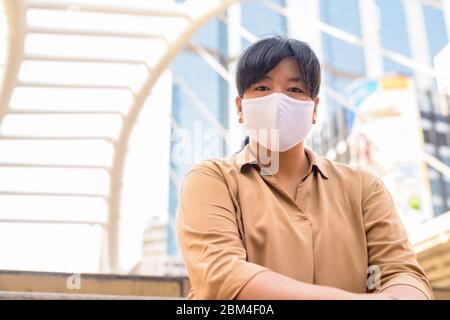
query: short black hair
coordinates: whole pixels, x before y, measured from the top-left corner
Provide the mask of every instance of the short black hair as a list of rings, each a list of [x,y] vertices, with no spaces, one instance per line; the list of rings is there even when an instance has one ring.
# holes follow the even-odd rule
[[[312,99],[316,98],[319,92],[321,76],[320,64],[316,55],[307,43],[298,40],[278,35],[260,40],[250,46],[243,52],[238,61],[236,69],[236,83],[239,96],[243,97],[245,91],[253,85],[262,79],[285,58],[293,58],[297,61],[304,80],[307,93]]]

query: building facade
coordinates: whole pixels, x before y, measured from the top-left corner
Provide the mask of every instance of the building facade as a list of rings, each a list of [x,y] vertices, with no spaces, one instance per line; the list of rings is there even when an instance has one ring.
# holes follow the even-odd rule
[[[443,114],[432,68],[432,60],[449,41],[444,1],[380,0],[341,0],[293,1],[279,0],[268,2],[244,1],[231,7],[225,16],[213,19],[198,32],[193,40],[193,45],[178,56],[172,67],[174,77],[172,113],[173,129],[182,128],[194,133],[194,122],[206,128],[243,129],[237,125],[233,99],[236,93],[233,83],[205,60],[205,52],[212,57],[233,77],[236,59],[240,52],[258,39],[278,34],[291,36],[309,42],[318,55],[323,67],[323,84],[321,93],[320,130],[314,130],[305,142],[318,153],[336,161],[351,163],[352,158],[347,139],[351,131],[355,116],[354,107],[346,94],[353,83],[363,80],[374,79],[387,75],[404,75],[412,78],[416,87],[417,104],[420,113],[424,150],[447,166],[450,162],[450,120],[448,114]],[[429,184],[435,217],[450,210],[450,183],[444,174],[431,165],[427,165]],[[177,254],[175,233],[173,227],[178,201],[179,187],[184,175],[193,163],[182,164],[172,161],[168,237],[168,255]],[[224,156],[237,149],[224,145],[215,153],[196,157],[194,162],[206,156]],[[176,133],[173,134],[172,151],[176,150]],[[298,20],[311,21],[302,25]],[[204,48],[200,52],[197,47]]]

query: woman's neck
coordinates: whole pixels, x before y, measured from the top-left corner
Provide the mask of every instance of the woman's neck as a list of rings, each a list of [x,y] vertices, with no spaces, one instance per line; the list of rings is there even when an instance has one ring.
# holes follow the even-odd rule
[[[250,147],[254,154],[257,155],[259,161],[265,166],[273,166],[274,162],[272,161],[278,161],[278,170],[273,174],[276,178],[280,177],[285,178],[290,178],[298,180],[306,174],[309,167],[309,160],[304,151],[304,143],[303,141],[287,151],[281,152],[275,152],[265,148],[254,141],[250,139]],[[272,162],[266,163],[268,158]]]

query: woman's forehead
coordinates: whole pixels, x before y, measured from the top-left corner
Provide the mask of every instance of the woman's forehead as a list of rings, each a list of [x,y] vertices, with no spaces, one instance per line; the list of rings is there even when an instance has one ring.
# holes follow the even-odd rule
[[[266,74],[267,79],[268,78],[281,77],[290,79],[293,78],[301,78],[301,72],[298,63],[295,59],[291,58],[286,58],[282,60],[282,61]]]

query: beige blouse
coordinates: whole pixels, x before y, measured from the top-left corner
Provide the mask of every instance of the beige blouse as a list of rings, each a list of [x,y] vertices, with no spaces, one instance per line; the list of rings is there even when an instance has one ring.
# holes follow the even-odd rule
[[[284,192],[273,175],[261,174],[261,167],[247,145],[242,151],[224,159],[209,159],[193,166],[185,176],[180,193],[179,204],[176,220],[176,229],[179,246],[191,284],[187,299],[235,299],[239,292],[250,279],[260,272],[270,270],[307,283],[330,286],[357,293],[378,292],[396,284],[410,285],[420,290],[430,299],[434,298],[430,284],[423,270],[419,265],[395,207],[391,196],[381,180],[366,170],[331,161],[319,156],[305,146],[305,151],[310,163],[308,173],[298,185],[295,201]]]

